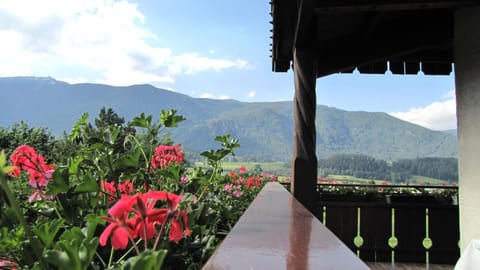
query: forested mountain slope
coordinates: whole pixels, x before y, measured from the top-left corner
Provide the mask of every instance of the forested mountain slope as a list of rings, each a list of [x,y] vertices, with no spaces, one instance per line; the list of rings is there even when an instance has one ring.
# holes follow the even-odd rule
[[[175,109],[188,119],[172,132],[172,139],[192,151],[203,151],[217,146],[213,139],[217,135],[229,134],[239,139],[241,147],[238,152],[239,159],[260,161],[286,161],[290,159],[293,134],[292,105],[291,101],[279,102],[249,103],[232,100],[220,100],[193,98],[176,92],[156,88],[150,85],[137,85],[125,87],[119,87],[97,84],[70,84],[47,77],[9,77],[0,79],[0,106],[2,110],[0,118],[0,126],[9,127],[15,122],[26,121],[30,126],[47,127],[56,135],[60,135],[64,131],[69,132],[73,124],[84,112],[88,112],[92,121],[103,106],[112,109],[128,121],[142,112],[157,117],[162,109]],[[397,119],[385,113],[351,112],[319,105],[317,109],[317,155],[321,158],[333,153],[364,154],[376,158],[388,160],[423,157],[456,157],[457,149],[456,137],[445,132],[435,131]]]

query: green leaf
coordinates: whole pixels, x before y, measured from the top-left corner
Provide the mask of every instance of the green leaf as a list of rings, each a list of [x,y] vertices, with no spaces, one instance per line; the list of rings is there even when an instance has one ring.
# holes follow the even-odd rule
[[[216,161],[220,161],[222,159],[230,153],[230,151],[226,149],[216,149],[218,150],[213,150],[205,151],[199,154],[206,157],[210,160]]]
[[[230,139],[231,134],[225,134],[227,135],[220,136],[216,136],[215,139],[216,141],[221,142],[221,146],[225,149],[230,150],[228,151],[232,153],[232,155],[235,155],[234,148],[236,148],[240,147],[240,144],[238,143],[238,139]]]
[[[141,127],[142,128],[147,128],[150,126],[152,118],[151,114],[147,117],[146,118],[144,113],[141,113],[140,116],[136,117],[132,118],[134,119],[129,123],[129,126]]]
[[[58,269],[71,269],[76,270],[79,268],[73,268],[72,262],[67,252],[62,251],[58,250],[47,250],[44,255],[46,261],[58,267]]]
[[[179,123],[187,119],[180,115],[176,115],[177,111],[173,109],[168,111],[163,110],[161,111],[160,120],[162,124],[166,127],[177,127]]]
[[[45,246],[49,246],[52,242],[60,229],[64,223],[64,219],[55,219],[53,221],[41,224],[36,226],[32,228],[35,234],[38,236]]]
[[[2,150],[0,153],[0,173],[7,174],[13,169],[13,166],[5,166],[5,165],[7,161],[6,155],[4,151]]]
[[[3,168],[5,166],[6,162],[7,158],[6,160],[6,155],[3,149],[0,153],[0,168]]]
[[[47,194],[57,194],[68,191],[69,187],[68,174],[68,170],[61,168],[62,169],[57,169],[53,174],[53,179],[49,183],[47,186]]]
[[[74,157],[70,157],[68,160],[68,173],[71,175],[76,175],[78,171],[79,164],[84,160],[84,157],[80,156],[76,156]]]
[[[72,141],[78,137],[80,136],[81,132],[80,127],[82,126],[86,126],[89,116],[89,114],[88,113],[84,113],[80,119],[75,123],[72,129],[71,133],[68,137],[69,140]]]
[[[221,142],[223,143],[228,142],[229,137],[230,139],[230,134],[226,134],[226,135],[221,136],[217,136],[213,139],[216,141]]]
[[[87,223],[85,227],[81,230],[84,235],[85,235],[87,239],[93,239],[95,235],[97,225],[99,224],[103,224],[106,222],[105,221],[95,214],[89,214],[83,219],[88,222]]]
[[[58,211],[59,211],[61,216],[67,220],[67,223],[71,223],[75,222],[76,216],[78,212],[78,206],[72,202],[72,197],[70,192],[66,193],[60,193],[56,195],[56,199],[59,200],[62,207],[58,207]],[[48,186],[47,187],[47,194],[49,193]]]
[[[121,131],[121,127],[117,126],[109,126],[109,127],[106,132],[107,140],[108,143],[112,145],[115,144],[116,139],[117,141],[118,135],[119,135]]]
[[[165,178],[170,179],[180,179],[180,176],[181,166],[176,165],[171,165],[159,171],[159,174]]]
[[[115,163],[114,165],[115,169],[132,168],[136,168],[138,167],[138,163],[140,159],[141,154],[141,150],[140,148],[136,148],[133,152],[123,154]]]
[[[161,270],[163,262],[167,254],[167,250],[164,249],[156,251],[148,250],[143,251],[140,255],[129,258],[126,263],[121,269],[128,270]]]
[[[77,186],[74,190],[75,193],[88,192],[96,192],[100,190],[99,187],[99,186],[96,181],[91,174],[92,173],[88,173],[83,176],[83,182]]]
[[[82,230],[78,227],[74,227],[71,229],[66,231],[60,236],[60,240],[56,244],[54,249],[48,250],[44,253],[47,261],[52,264],[58,267],[58,269],[66,269],[81,270],[88,269],[92,261],[98,246],[98,238],[96,237],[91,239],[86,235],[82,233]]]
[[[100,239],[96,237],[89,240],[85,240],[80,247],[79,252],[79,258],[82,264],[82,269],[88,269],[91,262],[92,261],[98,246],[99,240]]]
[[[13,170],[14,167],[13,166],[9,166],[3,167],[0,166],[0,170],[3,174],[7,174],[12,170]]]

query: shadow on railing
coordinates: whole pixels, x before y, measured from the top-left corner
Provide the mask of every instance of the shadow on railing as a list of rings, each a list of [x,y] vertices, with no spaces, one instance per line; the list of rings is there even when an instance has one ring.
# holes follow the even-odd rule
[[[315,215],[339,238],[364,261],[385,262],[406,262],[448,264],[455,264],[460,255],[459,242],[459,215],[457,201],[457,186],[427,186],[383,185],[320,184],[318,187],[319,193]],[[356,191],[349,193],[348,189]],[[374,190],[369,193],[368,189]],[[334,191],[339,191],[336,195]]]
[[[367,265],[363,262],[343,243],[288,192],[281,184],[273,182],[265,186],[202,269],[216,269],[327,269],[369,269]]]

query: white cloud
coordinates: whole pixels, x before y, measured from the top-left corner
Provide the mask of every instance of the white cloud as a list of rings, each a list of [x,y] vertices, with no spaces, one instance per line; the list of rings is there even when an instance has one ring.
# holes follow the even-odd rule
[[[204,93],[200,95],[200,98],[208,98],[213,99],[214,97],[214,95],[210,93]]]
[[[230,97],[225,95],[219,96],[218,97],[210,93],[204,93],[200,95],[200,98],[217,99],[223,100],[230,99]]]
[[[447,99],[455,99],[456,95],[455,97],[455,90],[452,90],[448,92],[443,95],[444,98]]]
[[[176,89],[169,86],[165,86],[159,85],[160,86],[155,86],[159,89],[165,90],[173,92],[177,92],[177,91]]]
[[[148,41],[160,38],[144,25],[145,18],[137,9],[137,5],[127,1],[95,0],[72,1],[56,0],[34,1],[19,1],[0,0],[0,60],[0,76],[34,75],[60,77],[70,82],[82,81],[86,78],[90,81],[115,85],[125,85],[143,83],[173,83],[177,74],[191,74],[208,70],[219,71],[230,68],[248,68],[247,61],[240,59],[233,60],[206,57],[194,52],[175,55],[171,49],[151,46]],[[68,71],[74,69],[74,74]]]
[[[247,61],[239,59],[235,60],[219,59],[213,59],[206,57],[201,56],[196,53],[186,53],[188,54],[183,54],[173,57],[173,61],[169,68],[171,74],[175,74],[180,73],[190,74],[211,69],[218,71],[220,71],[223,69],[236,67],[238,68],[245,69],[249,67]]]
[[[401,112],[389,113],[393,116],[409,122],[410,122],[435,130],[439,130],[456,129],[456,106],[455,93],[454,91],[450,91],[443,96],[450,99],[447,100],[433,103],[427,106],[419,108],[413,108],[406,112]]]
[[[249,98],[254,98],[256,96],[256,92],[254,91],[250,91],[247,96]]]

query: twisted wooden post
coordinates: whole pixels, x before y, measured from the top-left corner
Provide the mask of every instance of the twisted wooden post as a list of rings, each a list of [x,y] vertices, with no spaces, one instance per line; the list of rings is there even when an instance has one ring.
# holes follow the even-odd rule
[[[316,151],[316,129],[315,125],[316,109],[316,75],[317,67],[315,54],[312,50],[295,48],[293,54],[293,67],[294,73],[295,93],[293,105],[294,121],[294,128],[291,191],[296,198],[308,209],[313,213],[316,197],[317,164]]]

